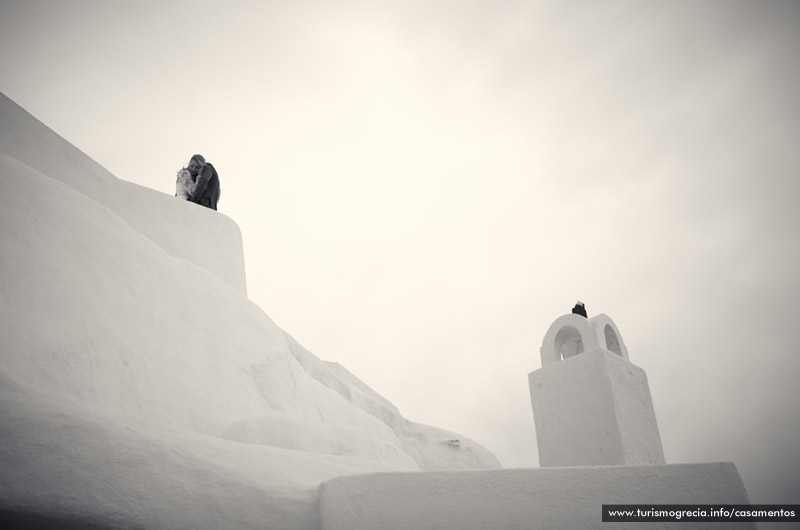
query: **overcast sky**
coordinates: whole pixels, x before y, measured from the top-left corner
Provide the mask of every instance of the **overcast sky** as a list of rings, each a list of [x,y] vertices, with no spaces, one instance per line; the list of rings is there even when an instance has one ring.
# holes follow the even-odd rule
[[[120,178],[173,195],[176,171],[197,151],[214,164],[221,176],[220,212],[236,220],[243,234],[249,296],[281,327],[323,359],[339,362],[400,408],[406,418],[456,431],[485,445],[509,468],[539,465],[526,375],[540,366],[539,345],[550,324],[581,299],[591,314],[606,313],[617,323],[633,362],[647,371],[668,463],[734,460],[755,503],[800,501],[800,391],[797,384],[800,349],[794,304],[800,293],[800,147],[800,2],[719,1],[543,2],[450,1],[214,2],[4,0],[0,5],[0,90]]]

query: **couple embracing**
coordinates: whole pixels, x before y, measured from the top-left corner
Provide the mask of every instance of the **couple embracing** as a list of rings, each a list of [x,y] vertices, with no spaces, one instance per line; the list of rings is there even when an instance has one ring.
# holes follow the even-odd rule
[[[191,157],[188,167],[178,170],[176,186],[176,197],[216,210],[220,195],[219,177],[213,165],[206,162],[203,156],[196,154]]]

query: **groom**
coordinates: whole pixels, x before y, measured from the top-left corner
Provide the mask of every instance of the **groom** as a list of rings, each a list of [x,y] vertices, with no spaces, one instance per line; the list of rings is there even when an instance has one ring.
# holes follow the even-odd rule
[[[191,201],[212,209],[217,211],[217,204],[220,197],[220,190],[219,177],[213,165],[207,163],[202,155],[196,154],[191,157],[187,170],[192,176],[195,183],[195,188],[190,199]]]

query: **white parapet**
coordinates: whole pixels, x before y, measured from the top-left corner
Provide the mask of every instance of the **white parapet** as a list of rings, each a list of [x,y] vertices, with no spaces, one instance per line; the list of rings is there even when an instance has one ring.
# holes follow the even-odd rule
[[[531,529],[564,530],[626,530],[638,528],[649,530],[678,529],[683,530],[756,529],[756,523],[670,522],[624,523],[602,522],[602,505],[607,504],[707,504],[711,505],[747,504],[749,500],[738,471],[732,463],[710,463],[649,466],[609,466],[453,472],[405,473],[374,473],[336,478],[322,484],[320,495],[321,530],[431,530],[446,529],[469,530],[508,530]]]
[[[665,460],[645,371],[629,362],[626,347],[616,326],[608,316],[602,315],[589,319],[576,315],[564,315],[555,321],[546,335],[541,350],[543,367],[528,375],[541,467],[567,466],[664,464]]]

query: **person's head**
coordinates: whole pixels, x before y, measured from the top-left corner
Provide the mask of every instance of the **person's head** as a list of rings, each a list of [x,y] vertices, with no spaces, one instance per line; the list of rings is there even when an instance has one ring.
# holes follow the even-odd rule
[[[187,168],[192,176],[197,176],[201,167],[205,164],[205,160],[203,156],[198,154],[194,154],[191,158]]]

